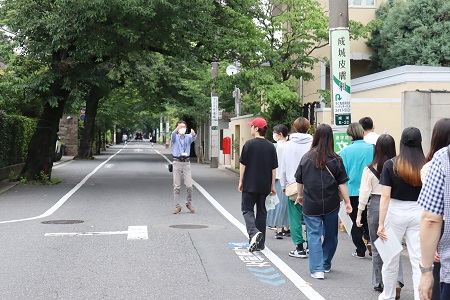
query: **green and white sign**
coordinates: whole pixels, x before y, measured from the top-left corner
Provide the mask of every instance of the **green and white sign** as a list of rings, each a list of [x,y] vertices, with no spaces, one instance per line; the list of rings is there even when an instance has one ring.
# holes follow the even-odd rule
[[[336,126],[348,126],[351,122],[351,87],[350,64],[350,46],[349,33],[348,29],[337,29],[331,31],[332,51],[331,55],[332,65],[332,70],[333,86],[332,90],[333,104],[333,118]]]
[[[349,136],[344,132],[335,132],[333,133],[334,145],[334,151],[338,154],[340,154],[343,149],[351,144],[351,141]]]

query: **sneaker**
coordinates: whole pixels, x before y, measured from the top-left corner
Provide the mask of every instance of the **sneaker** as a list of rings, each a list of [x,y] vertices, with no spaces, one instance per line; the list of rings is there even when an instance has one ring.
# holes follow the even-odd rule
[[[369,256],[372,256],[372,247],[371,243],[368,243],[366,246],[367,249],[369,253]]]
[[[281,232],[276,232],[275,237],[275,239],[283,239],[283,233]]]
[[[360,259],[364,259],[364,256],[359,256],[356,251],[354,252],[352,252],[352,256]]]
[[[291,231],[289,230],[284,230],[283,228],[282,234],[283,232],[283,236],[290,237],[291,235]]]
[[[263,234],[260,232],[258,232],[251,238],[249,248],[248,246],[248,251],[250,252],[254,252],[257,248],[258,244],[261,240],[263,238]]]
[[[268,229],[271,230],[276,230],[276,227],[274,226],[268,226]]]
[[[181,211],[181,207],[176,207],[173,213],[174,214],[179,214]]]
[[[375,292],[376,291],[379,292],[383,292],[383,288],[381,284],[380,284],[374,287]]]
[[[195,209],[193,207],[191,203],[186,203],[186,206],[191,213],[195,213]]]
[[[311,272],[311,277],[315,278],[316,279],[324,279],[324,272],[313,272],[312,274]]]
[[[307,254],[305,250],[300,250],[296,249],[294,250],[289,252],[289,256],[299,258],[307,258]]]
[[[324,272],[326,273],[330,273],[331,271],[331,266],[329,269],[325,269]]]

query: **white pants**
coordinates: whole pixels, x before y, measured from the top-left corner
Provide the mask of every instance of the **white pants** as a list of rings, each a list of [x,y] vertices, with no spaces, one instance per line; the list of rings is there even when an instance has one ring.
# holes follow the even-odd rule
[[[404,236],[405,238],[408,252],[412,268],[413,276],[414,299],[419,300],[418,288],[421,275],[419,264],[421,260],[420,235],[420,222],[422,211],[416,201],[403,201],[392,199],[391,198],[385,222],[385,229],[391,228],[395,234],[399,242],[401,243]],[[384,286],[384,290],[379,297],[379,300],[388,300],[395,299],[395,297],[399,267],[400,254],[398,254],[390,261],[383,263],[382,274]]]

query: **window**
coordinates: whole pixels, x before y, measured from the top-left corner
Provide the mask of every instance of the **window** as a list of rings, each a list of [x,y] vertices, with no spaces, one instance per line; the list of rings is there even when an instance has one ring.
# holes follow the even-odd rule
[[[352,7],[374,7],[375,5],[375,0],[349,0],[349,6]]]

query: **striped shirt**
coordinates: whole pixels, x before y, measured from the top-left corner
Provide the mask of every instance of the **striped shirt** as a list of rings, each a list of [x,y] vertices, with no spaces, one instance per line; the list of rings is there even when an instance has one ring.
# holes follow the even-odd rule
[[[450,283],[450,159],[447,146],[446,147],[438,151],[434,155],[424,184],[417,203],[426,210],[438,215],[443,215],[446,221],[444,227],[444,231],[438,245],[438,252],[440,256],[441,264],[441,282]]]

